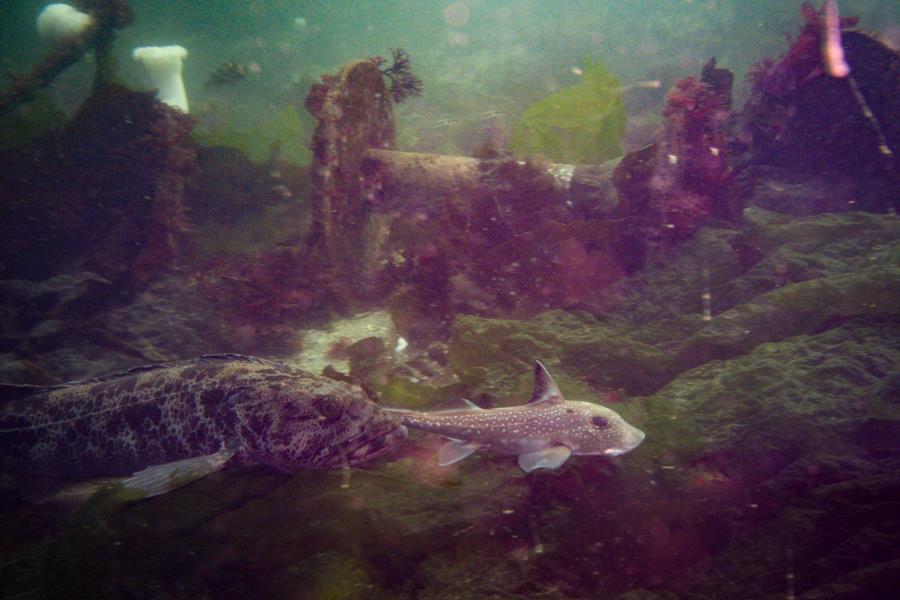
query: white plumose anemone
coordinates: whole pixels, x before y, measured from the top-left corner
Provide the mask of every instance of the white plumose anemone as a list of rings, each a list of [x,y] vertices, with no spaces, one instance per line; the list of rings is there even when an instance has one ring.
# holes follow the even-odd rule
[[[149,74],[154,86],[157,90],[157,99],[188,114],[188,102],[182,76],[182,64],[188,53],[186,49],[180,46],[164,46],[162,47],[143,47],[135,48],[132,53],[134,60],[143,63]]]
[[[94,21],[91,15],[81,12],[69,5],[62,3],[54,3],[46,6],[39,14],[36,23],[39,34],[43,39],[56,44],[72,40],[86,30]]]

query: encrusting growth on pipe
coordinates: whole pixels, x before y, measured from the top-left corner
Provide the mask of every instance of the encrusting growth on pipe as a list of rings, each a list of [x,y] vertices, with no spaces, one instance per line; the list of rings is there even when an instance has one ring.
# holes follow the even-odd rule
[[[0,93],[0,115],[6,114],[22,103],[32,99],[36,92],[50,84],[54,79],[91,49],[95,49],[97,56],[97,69],[94,82],[95,91],[110,81],[112,68],[110,51],[114,30],[131,25],[133,13],[126,0],[81,0],[76,7],[56,8],[49,15],[56,13],[57,17],[52,18],[41,13],[45,20],[42,29],[40,19],[37,25],[48,39],[56,41],[55,45],[34,67],[29,73],[22,75],[10,74],[13,84]],[[88,16],[88,22],[77,14]],[[59,15],[68,16],[60,21]]]

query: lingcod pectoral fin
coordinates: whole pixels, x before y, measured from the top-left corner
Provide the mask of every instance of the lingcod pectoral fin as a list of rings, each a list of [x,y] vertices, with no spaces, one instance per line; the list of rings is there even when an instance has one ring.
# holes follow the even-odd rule
[[[553,446],[529,453],[518,455],[518,461],[520,466],[526,473],[541,468],[554,469],[559,467],[566,462],[572,453],[568,447],[562,446]]]
[[[462,460],[477,450],[479,445],[474,443],[454,440],[445,443],[439,448],[438,455],[438,462],[439,466],[448,466]]]
[[[215,453],[148,467],[121,481],[122,487],[141,493],[146,498],[161,495],[200,479],[206,476],[223,469],[228,460],[235,454],[236,450],[231,448],[225,448]]]
[[[111,489],[122,483],[120,478],[99,478],[90,480],[77,482],[63,487],[54,493],[46,496],[41,496],[34,499],[38,503],[49,502],[66,506],[78,506],[84,503],[100,491],[106,489]]]

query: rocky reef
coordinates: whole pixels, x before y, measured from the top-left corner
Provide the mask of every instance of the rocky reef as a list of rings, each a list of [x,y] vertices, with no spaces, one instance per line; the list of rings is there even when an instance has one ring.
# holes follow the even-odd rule
[[[41,597],[61,597],[75,583],[98,598],[130,596],[166,598],[300,595],[307,598],[560,598],[587,597],[683,599],[784,596],[789,586],[797,598],[886,597],[898,569],[892,555],[900,542],[897,511],[900,360],[898,224],[894,216],[854,213],[798,217],[750,208],[746,230],[704,228],[677,252],[657,256],[645,271],[630,277],[617,309],[601,320],[585,312],[550,311],[526,322],[461,315],[453,323],[447,363],[456,380],[414,379],[395,369],[368,379],[386,402],[431,406],[437,397],[463,393],[493,406],[520,403],[528,394],[530,360],[544,359],[570,399],[603,400],[647,432],[647,441],[633,453],[616,459],[581,457],[557,471],[523,475],[508,457],[482,453],[449,468],[437,468],[430,440],[421,437],[391,463],[351,475],[349,488],[342,488],[340,474],[302,473],[290,478],[249,470],[224,473],[149,502],[123,507],[101,497],[71,514],[18,505],[5,508],[3,578],[11,590],[38,590]],[[703,320],[701,297],[706,288],[712,297],[711,320]],[[62,537],[44,538],[53,523],[64,529]]]

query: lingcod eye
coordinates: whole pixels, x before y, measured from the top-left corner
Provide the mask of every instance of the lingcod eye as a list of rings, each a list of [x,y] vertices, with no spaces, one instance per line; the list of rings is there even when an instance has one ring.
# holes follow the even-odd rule
[[[343,410],[341,404],[334,396],[328,395],[323,395],[315,397],[314,404],[315,407],[325,419],[334,420],[340,417]]]
[[[593,425],[599,428],[605,428],[610,424],[606,418],[600,416],[592,417],[591,421]]]

